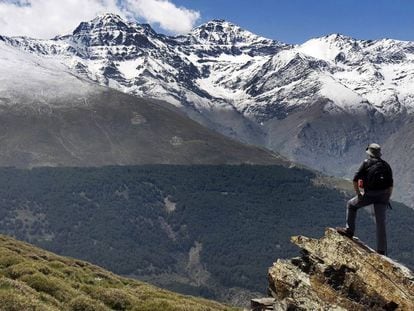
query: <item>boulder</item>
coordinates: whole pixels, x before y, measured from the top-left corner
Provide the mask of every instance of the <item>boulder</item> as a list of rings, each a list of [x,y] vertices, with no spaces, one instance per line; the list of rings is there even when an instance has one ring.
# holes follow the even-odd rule
[[[291,238],[292,242],[302,249],[302,256],[290,259],[279,259],[269,270],[269,293],[275,300],[273,308],[277,310],[414,310],[414,275],[409,269],[385,256],[380,255],[357,239],[350,239],[339,234],[335,229],[327,228],[323,237],[319,239],[315,239],[302,236],[295,236]]]

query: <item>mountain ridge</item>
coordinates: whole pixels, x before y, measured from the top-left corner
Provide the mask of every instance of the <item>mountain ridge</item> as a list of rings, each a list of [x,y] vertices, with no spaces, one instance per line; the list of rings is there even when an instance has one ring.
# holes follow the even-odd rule
[[[98,84],[74,74],[56,59],[46,59],[38,55],[18,50],[0,41],[0,108],[2,152],[0,158],[0,165],[22,167],[45,166],[90,166],[162,163],[171,164],[256,163],[278,163],[287,162],[277,155],[260,148],[239,143],[200,125],[168,105],[157,100],[138,98]]]
[[[189,117],[210,128],[238,140],[273,150],[292,160],[340,177],[350,177],[363,157],[365,146],[374,141],[384,145],[384,153],[389,159],[398,178],[405,181],[396,191],[397,198],[409,204],[414,196],[413,179],[410,175],[414,153],[409,147],[412,143],[408,135],[414,112],[414,94],[409,90],[414,89],[414,42],[387,39],[375,40],[359,40],[337,34],[311,39],[299,45],[291,45],[257,36],[227,21],[211,21],[197,27],[196,35],[212,39],[199,44],[190,34],[176,37],[161,35],[151,31],[145,35],[139,25],[125,21],[119,28],[115,27],[120,17],[107,29],[102,19],[114,17],[110,14],[101,16],[93,23],[102,25],[102,31],[88,32],[83,36],[69,35],[52,40],[42,40],[2,37],[10,45],[61,62],[75,75],[129,94],[164,100],[184,111]],[[408,164],[402,165],[398,157],[402,158]]]

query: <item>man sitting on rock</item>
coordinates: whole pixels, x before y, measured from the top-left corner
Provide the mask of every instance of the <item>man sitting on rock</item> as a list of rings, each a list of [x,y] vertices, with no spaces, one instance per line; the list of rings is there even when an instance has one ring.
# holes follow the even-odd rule
[[[383,255],[387,255],[386,224],[386,210],[389,205],[389,200],[391,196],[393,188],[393,183],[392,170],[388,163],[381,158],[381,147],[375,143],[371,143],[366,149],[366,153],[370,156],[365,159],[353,179],[353,183],[356,194],[357,195],[347,202],[347,222],[345,228],[337,228],[338,232],[348,237],[352,238],[355,231],[355,224],[357,212],[359,208],[374,204],[375,217],[376,221],[377,241],[377,252]],[[363,193],[360,192],[360,188],[359,181],[362,180]]]

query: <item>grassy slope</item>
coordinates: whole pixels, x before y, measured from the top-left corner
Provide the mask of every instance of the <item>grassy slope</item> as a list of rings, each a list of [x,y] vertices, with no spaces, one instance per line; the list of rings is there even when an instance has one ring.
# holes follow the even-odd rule
[[[234,310],[215,302],[176,294],[138,281],[117,276],[99,267],[82,261],[59,256],[3,235],[0,235],[0,311],[49,310],[71,310],[75,311],[112,310],[189,310]]]

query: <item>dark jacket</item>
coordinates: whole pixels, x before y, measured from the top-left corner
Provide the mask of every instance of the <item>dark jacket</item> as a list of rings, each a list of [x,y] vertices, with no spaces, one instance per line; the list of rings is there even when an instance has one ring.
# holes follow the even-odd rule
[[[391,168],[389,164],[385,161],[379,158],[367,158],[369,159],[365,159],[354,176],[353,181],[356,182],[361,179],[363,180],[364,189],[367,190],[379,190],[377,189],[370,189],[367,187],[368,183],[367,184],[366,178],[368,173],[368,169],[377,162],[379,161],[383,161],[389,169],[391,174],[391,178],[389,187],[393,187],[392,169]]]

